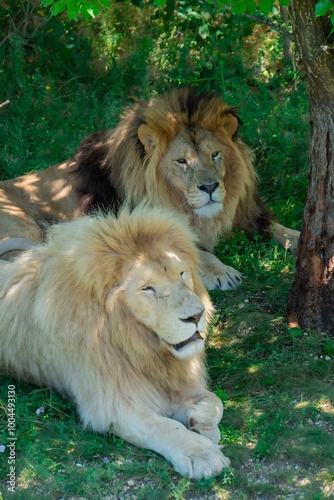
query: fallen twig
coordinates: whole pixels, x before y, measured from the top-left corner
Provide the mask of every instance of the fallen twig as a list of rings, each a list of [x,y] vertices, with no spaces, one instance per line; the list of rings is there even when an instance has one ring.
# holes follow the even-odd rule
[[[10,103],[10,102],[11,101],[8,100],[4,101],[4,102],[0,104],[0,108],[1,108]]]

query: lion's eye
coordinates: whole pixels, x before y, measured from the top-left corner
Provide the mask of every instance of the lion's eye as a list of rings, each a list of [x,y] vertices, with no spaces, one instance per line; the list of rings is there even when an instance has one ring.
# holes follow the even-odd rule
[[[185,166],[187,165],[187,160],[184,158],[179,158],[175,161],[178,161],[176,162],[182,165]]]
[[[154,292],[155,294],[155,289],[151,286],[145,286],[141,288],[141,291],[148,292]]]
[[[214,160],[216,160],[220,158],[220,156],[221,156],[219,151],[215,151],[217,152],[213,152],[212,155],[211,155]]]
[[[188,287],[192,288],[192,280],[190,274],[187,272],[181,272],[180,275],[182,279],[186,284]]]
[[[145,286],[141,288],[141,291],[147,296],[152,296],[156,297],[157,293],[155,288],[151,286]]]

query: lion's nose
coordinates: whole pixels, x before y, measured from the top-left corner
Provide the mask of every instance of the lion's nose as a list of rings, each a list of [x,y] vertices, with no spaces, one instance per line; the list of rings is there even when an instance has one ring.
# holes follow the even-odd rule
[[[219,184],[218,182],[213,182],[211,183],[203,184],[197,187],[199,188],[199,189],[204,191],[208,193],[210,195],[218,188]]]
[[[197,325],[199,322],[204,312],[204,309],[197,314],[196,314],[184,319],[181,318],[182,321],[186,323],[193,323]]]

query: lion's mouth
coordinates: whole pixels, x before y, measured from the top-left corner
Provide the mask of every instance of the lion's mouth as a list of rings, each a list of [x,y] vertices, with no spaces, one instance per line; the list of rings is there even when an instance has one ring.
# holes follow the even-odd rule
[[[189,344],[197,340],[202,339],[203,341],[203,339],[199,332],[197,330],[191,337],[184,341],[177,344],[173,345],[173,348],[178,351],[180,350]]]
[[[199,209],[213,205],[219,204],[217,205],[222,205],[222,202],[221,201],[217,201],[210,198],[208,201],[199,207],[196,207]]]
[[[194,212],[196,216],[203,218],[211,218],[216,216],[220,213],[221,213],[224,208],[224,206],[222,202],[213,200],[209,200],[209,201],[200,207],[194,208]]]

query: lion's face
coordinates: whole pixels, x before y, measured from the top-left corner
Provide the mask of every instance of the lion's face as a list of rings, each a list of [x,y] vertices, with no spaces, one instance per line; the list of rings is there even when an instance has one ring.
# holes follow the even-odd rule
[[[178,194],[185,204],[196,216],[208,218],[215,217],[224,209],[224,201],[226,193],[224,182],[226,167],[224,155],[224,143],[218,135],[200,128],[181,130],[170,143],[158,167],[162,175],[166,176],[167,181]]]
[[[193,291],[194,286],[191,268],[173,251],[164,250],[163,258],[158,261],[149,261],[145,258],[139,258],[126,273],[127,278],[122,289],[123,300],[125,301],[127,308],[137,321],[159,337],[162,346],[166,346],[172,353],[176,357],[183,359],[191,357],[204,350],[204,343],[206,323],[205,305]]]

